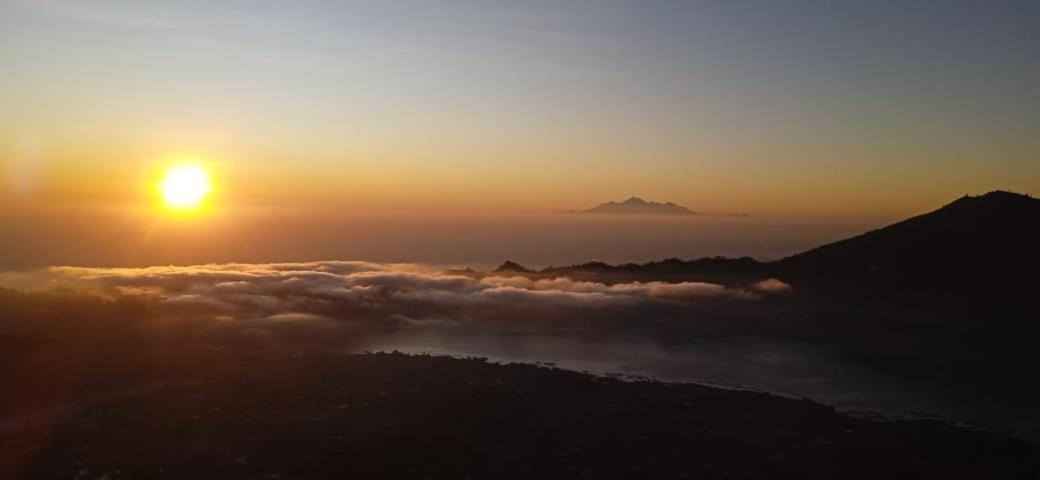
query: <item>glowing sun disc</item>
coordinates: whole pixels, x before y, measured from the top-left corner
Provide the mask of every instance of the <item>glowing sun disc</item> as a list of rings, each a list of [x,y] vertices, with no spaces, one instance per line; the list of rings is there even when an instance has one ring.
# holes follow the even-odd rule
[[[159,184],[159,188],[164,204],[170,208],[177,209],[188,209],[200,205],[211,189],[209,178],[203,169],[195,165],[183,165],[172,167],[167,170],[164,177]]]

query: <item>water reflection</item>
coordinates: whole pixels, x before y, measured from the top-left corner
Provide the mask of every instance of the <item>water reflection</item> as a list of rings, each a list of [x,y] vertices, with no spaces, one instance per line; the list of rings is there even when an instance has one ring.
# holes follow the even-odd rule
[[[650,377],[670,381],[689,381],[722,387],[764,391],[794,397],[803,396],[850,411],[879,413],[892,416],[937,417],[963,423],[974,423],[1036,439],[1040,438],[1040,415],[1032,408],[986,392],[949,391],[945,387],[896,377],[859,365],[839,361],[824,348],[766,338],[742,337],[668,345],[645,339],[589,340],[539,335],[504,335],[489,333],[449,333],[433,331],[404,331],[375,338],[359,350],[386,351],[484,357],[496,362],[549,363],[565,369],[622,377]]]

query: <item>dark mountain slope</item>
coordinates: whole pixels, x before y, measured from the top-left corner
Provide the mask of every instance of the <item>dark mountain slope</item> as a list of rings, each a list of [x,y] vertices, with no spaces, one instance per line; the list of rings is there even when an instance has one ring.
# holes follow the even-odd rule
[[[931,294],[979,296],[990,298],[1023,295],[1030,286],[1037,286],[1036,276],[1040,271],[1040,200],[1024,195],[996,190],[977,197],[965,196],[935,211],[851,238],[822,246],[771,264],[782,277],[817,291],[855,291],[871,294],[927,295]]]

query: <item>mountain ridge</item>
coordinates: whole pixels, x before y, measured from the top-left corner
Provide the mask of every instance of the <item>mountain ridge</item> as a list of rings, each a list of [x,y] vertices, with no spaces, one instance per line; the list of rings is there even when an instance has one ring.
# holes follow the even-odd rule
[[[816,247],[771,263],[778,273],[818,288],[828,289],[827,283],[840,282],[870,289],[915,291],[940,291],[970,294],[984,290],[994,293],[1013,285],[1015,291],[1023,290],[1040,268],[1040,200],[1027,195],[1004,191],[993,191],[982,195],[961,197],[938,209],[855,236]]]

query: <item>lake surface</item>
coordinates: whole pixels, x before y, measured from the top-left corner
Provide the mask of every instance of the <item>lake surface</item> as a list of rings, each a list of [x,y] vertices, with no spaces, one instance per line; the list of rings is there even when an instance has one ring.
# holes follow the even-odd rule
[[[1040,415],[1034,405],[1019,403],[996,392],[959,391],[891,376],[866,367],[837,361],[818,348],[764,338],[745,337],[672,345],[638,339],[595,341],[535,335],[461,334],[405,331],[376,338],[358,350],[383,351],[486,357],[491,361],[524,363],[549,362],[561,368],[603,375],[646,376],[668,381],[689,381],[722,387],[765,391],[787,396],[802,396],[849,411],[874,412],[892,416],[937,417],[957,422],[974,423],[1040,440]]]

